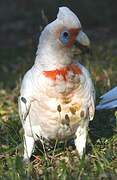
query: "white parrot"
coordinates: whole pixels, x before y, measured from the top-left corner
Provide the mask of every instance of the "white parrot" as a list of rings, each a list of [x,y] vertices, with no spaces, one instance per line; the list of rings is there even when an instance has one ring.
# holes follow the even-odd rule
[[[117,107],[117,85],[116,87],[112,89],[100,97],[101,99],[100,103],[96,106],[96,109],[99,110],[108,109],[112,109]]]
[[[95,104],[94,106],[95,96],[95,91],[89,73],[85,68],[85,67],[78,63],[78,61],[74,59],[73,53],[73,49],[74,45],[77,45],[77,50],[82,49],[84,50],[90,46],[90,42],[86,34],[82,31],[82,27],[80,22],[78,18],[69,8],[65,7],[60,7],[57,15],[57,19],[52,22],[45,27],[41,34],[37,51],[36,56],[35,62],[33,66],[25,75],[22,82],[19,100],[19,112],[22,124],[24,131],[24,160],[26,161],[30,159],[34,146],[35,141],[42,138],[49,140],[55,139],[60,140],[76,135],[75,144],[77,149],[80,156],[82,156],[85,148],[86,142],[87,133],[88,125],[89,121],[93,119],[95,110]]]

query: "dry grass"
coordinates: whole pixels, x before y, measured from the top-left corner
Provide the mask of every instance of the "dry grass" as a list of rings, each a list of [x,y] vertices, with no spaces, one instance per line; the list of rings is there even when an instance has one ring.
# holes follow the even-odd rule
[[[85,156],[80,160],[74,148],[72,141],[70,141],[68,146],[65,146],[65,144],[58,144],[57,148],[51,149],[47,151],[48,159],[46,157],[44,153],[40,151],[38,145],[37,146],[31,162],[29,165],[24,165],[22,161],[22,152],[23,146],[22,141],[23,133],[21,127],[17,110],[17,99],[19,88],[21,74],[30,66],[32,57],[28,48],[24,51],[16,50],[11,53],[11,50],[6,51],[2,50],[1,53],[2,62],[0,69],[1,88],[0,93],[0,179],[4,180],[41,179],[62,179],[60,180],[94,179],[94,177],[98,179],[117,179],[117,124],[114,110],[112,111],[96,112],[95,118],[90,124],[89,131],[89,135],[87,145],[87,151]],[[106,41],[93,46],[93,54],[91,57],[87,56],[81,58],[82,63],[89,69],[92,75],[94,82],[96,88],[97,96],[98,97],[106,91],[113,86],[117,85],[117,41],[113,40]],[[9,63],[11,58],[15,62]]]

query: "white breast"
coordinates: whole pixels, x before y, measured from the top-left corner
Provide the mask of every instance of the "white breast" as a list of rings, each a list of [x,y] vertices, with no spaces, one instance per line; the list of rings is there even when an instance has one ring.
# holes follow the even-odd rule
[[[66,81],[60,76],[56,77],[56,81],[49,80],[51,79],[45,78],[42,74],[39,78],[39,82],[41,82],[39,86],[39,95],[31,105],[31,109],[29,114],[31,121],[33,132],[35,134],[41,135],[46,138],[54,138],[58,137],[63,139],[65,136],[69,136],[74,134],[77,128],[79,123],[82,119],[82,118],[86,118],[87,114],[88,106],[91,94],[91,89],[89,81],[89,75],[87,78],[87,72],[80,75],[75,75],[71,72],[69,72]],[[32,133],[31,132],[28,128],[28,134]],[[29,123],[27,120],[27,125],[28,127]]]

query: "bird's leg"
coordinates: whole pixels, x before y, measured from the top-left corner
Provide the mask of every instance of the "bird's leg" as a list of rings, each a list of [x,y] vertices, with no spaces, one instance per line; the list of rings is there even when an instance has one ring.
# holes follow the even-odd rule
[[[82,157],[85,150],[86,142],[87,134],[88,122],[90,121],[86,120],[81,120],[81,122],[78,128],[77,129],[76,134],[75,145],[80,157]]]
[[[26,162],[28,162],[31,156],[33,149],[34,145],[34,141],[35,142],[33,137],[27,136],[25,133],[24,140],[24,156],[23,160]]]

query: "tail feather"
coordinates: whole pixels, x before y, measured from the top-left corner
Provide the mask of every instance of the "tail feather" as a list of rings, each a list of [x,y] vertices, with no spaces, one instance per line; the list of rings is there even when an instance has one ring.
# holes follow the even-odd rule
[[[98,103],[100,104],[96,106],[96,110],[107,109],[111,109],[117,107],[117,87],[114,88],[105,94],[100,97],[101,99],[100,103]]]

